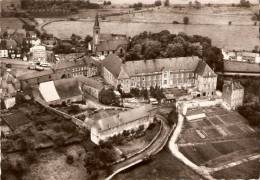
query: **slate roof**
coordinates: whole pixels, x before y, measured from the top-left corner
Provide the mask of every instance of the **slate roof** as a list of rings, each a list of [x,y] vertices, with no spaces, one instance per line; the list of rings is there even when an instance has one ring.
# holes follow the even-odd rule
[[[62,79],[54,81],[54,84],[56,88],[58,94],[61,99],[64,99],[76,96],[82,95],[82,93],[79,87],[79,85],[76,79],[72,78],[68,78],[70,79]]]
[[[201,62],[200,60],[195,71],[195,73],[200,75],[204,77],[209,77],[216,76],[215,72],[212,70],[206,62],[201,60]]]
[[[178,58],[170,58],[160,59],[148,60],[132,61],[128,61],[123,64],[124,69],[128,72],[129,76],[134,76],[140,74],[144,74],[157,72],[161,72],[165,70],[176,71],[181,71],[179,70],[188,71],[195,71],[198,65],[199,61],[202,61],[197,57],[180,57]]]
[[[153,109],[152,105],[148,104],[150,105],[145,105],[138,108],[132,109],[128,111],[122,112],[116,115],[102,119],[101,119],[96,122],[95,126],[98,130],[103,131],[111,129],[115,127],[135,121],[138,119],[148,116],[150,111]]]
[[[121,58],[114,54],[110,54],[102,61],[102,65],[113,74],[116,79],[119,75],[122,63],[123,62]]]
[[[39,77],[53,74],[53,70],[49,69],[49,70],[40,71],[36,71],[31,73],[27,73],[22,75],[16,78],[20,80],[25,80]]]
[[[19,111],[17,111],[12,114],[4,116],[2,116],[2,118],[11,129],[14,130],[30,122],[30,121],[23,112],[22,112],[18,110]]]
[[[233,90],[241,89],[245,89],[244,88],[241,84],[240,82],[234,81],[226,81],[224,84],[224,86]]]
[[[15,40],[11,39],[7,40],[6,41],[6,48],[8,49],[12,49],[10,48],[15,49],[17,46],[17,42]]]
[[[100,82],[99,81],[92,79],[94,78],[88,78],[84,76],[78,76],[77,79],[80,83],[86,84],[88,86],[92,87],[96,89],[100,90],[105,86]]]
[[[105,41],[101,41],[100,44],[96,45],[96,50],[97,52],[106,51],[114,51],[118,49],[119,47],[123,47],[128,44],[127,40],[121,39],[117,39],[119,40],[111,40]]]
[[[99,63],[91,57],[84,57],[77,60],[73,61],[71,61],[61,62],[55,65],[54,68],[56,70],[61,69],[68,68],[84,64],[93,64],[98,65]]]

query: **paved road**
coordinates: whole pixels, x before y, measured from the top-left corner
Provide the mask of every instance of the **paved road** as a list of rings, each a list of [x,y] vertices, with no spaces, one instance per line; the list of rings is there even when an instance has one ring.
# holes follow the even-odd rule
[[[156,154],[161,151],[166,144],[170,135],[172,131],[172,128],[166,124],[164,119],[160,116],[158,116],[158,119],[161,119],[162,125],[162,129],[157,139],[148,148],[141,153],[128,159],[127,160],[113,166],[112,169],[114,173],[107,178],[105,179],[107,180],[112,179],[115,175],[124,170],[130,167],[143,161],[147,158]]]

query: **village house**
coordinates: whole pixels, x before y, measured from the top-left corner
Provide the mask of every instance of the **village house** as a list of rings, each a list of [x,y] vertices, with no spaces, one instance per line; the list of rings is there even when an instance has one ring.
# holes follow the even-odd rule
[[[210,96],[215,94],[217,80],[217,76],[213,70],[202,60],[197,57],[184,57],[174,58],[156,59],[150,60],[128,61],[123,63],[122,59],[115,55],[111,54],[105,58],[102,62],[102,75],[106,82],[116,87],[120,84],[123,91],[127,93],[130,92],[131,88],[148,88],[158,86],[164,88],[175,88],[175,87],[187,89],[188,88],[192,88],[199,93],[198,96]]]
[[[145,105],[138,108],[129,110],[129,111],[122,112],[116,115],[102,119],[98,120],[95,124],[91,129],[91,141],[95,143],[95,144],[99,144],[100,141],[105,141],[112,137],[123,133],[123,131],[136,130],[141,126],[143,126],[145,130],[154,120],[155,113],[154,113],[152,105]]]
[[[121,57],[123,57],[125,54],[128,42],[128,39],[126,35],[118,34],[101,34],[101,29],[99,24],[98,15],[96,15],[95,22],[93,29],[93,33],[92,50],[95,55],[100,56],[106,56],[110,54],[116,54]]]
[[[54,66],[54,70],[57,77],[57,79],[75,77],[80,76],[84,75],[82,76],[90,77],[98,75],[99,71],[99,62],[98,62],[91,57],[83,57],[83,58],[73,61],[71,61],[59,63]]]
[[[21,83],[21,88],[24,89],[31,86],[35,86],[40,84],[41,83],[54,80],[70,78],[84,75],[82,76],[90,77],[98,75],[99,71],[99,62],[96,61],[90,57],[84,57],[76,61],[70,61],[62,63],[57,64],[52,68],[51,69],[38,72],[34,72],[25,74],[18,77]]]
[[[222,92],[223,101],[228,108],[231,109],[236,109],[238,107],[243,105],[244,95],[244,88],[240,83],[240,82],[229,81],[225,81],[223,87],[223,94]]]
[[[65,103],[78,102],[83,100],[82,92],[78,82],[77,80],[73,78],[68,78],[70,79],[61,79],[53,81],[50,81],[42,83],[39,84],[39,91],[44,101],[48,103],[48,104],[52,104],[52,105]]]
[[[77,79],[79,83],[84,96],[90,95],[98,99],[100,91],[103,89],[104,85],[100,82],[92,78],[88,78],[84,76],[78,76]]]
[[[34,46],[30,48],[31,58],[32,61],[37,61],[42,63],[46,63],[47,61],[47,56],[46,47],[41,45],[38,45]]]

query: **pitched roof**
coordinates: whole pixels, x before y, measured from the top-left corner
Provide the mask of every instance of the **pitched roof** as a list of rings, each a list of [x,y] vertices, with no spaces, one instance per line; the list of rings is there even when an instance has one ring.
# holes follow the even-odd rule
[[[49,69],[50,70],[39,71],[35,71],[31,73],[27,73],[22,75],[16,78],[20,80],[25,80],[39,77],[53,74],[53,70]]]
[[[69,61],[61,62],[55,65],[54,68],[55,70],[60,69],[68,68],[80,65],[87,64],[93,64],[97,65],[100,63],[98,62],[91,57],[84,57],[73,61]]]
[[[102,65],[109,71],[113,74],[116,79],[119,75],[121,68],[122,63],[122,59],[116,55],[114,54],[110,54],[102,61]]]
[[[73,78],[68,78],[70,79],[62,79],[54,81],[54,84],[58,94],[61,99],[64,99],[72,97],[81,95],[82,94],[78,84],[77,80]]]
[[[80,83],[86,84],[88,86],[92,87],[96,89],[100,90],[105,86],[100,82],[99,81],[92,79],[94,78],[88,78],[84,76],[78,76],[77,79]]]
[[[196,73],[204,77],[207,77],[216,76],[215,72],[211,69],[205,61],[201,60],[202,61],[199,61],[198,65],[195,71]]]
[[[119,39],[117,40],[111,40],[105,41],[101,41],[100,44],[96,45],[96,50],[97,52],[104,51],[114,51],[118,49],[120,47],[127,45],[128,41],[127,43],[127,40]]]
[[[15,40],[13,39],[8,39],[10,40],[6,40],[6,48],[9,49],[15,49],[17,46],[17,44]]]
[[[150,105],[145,105],[138,108],[132,109],[128,111],[122,112],[116,115],[102,119],[98,120],[96,123],[95,127],[99,130],[103,131],[108,130],[115,127],[119,126],[135,121],[140,118],[148,116],[150,111],[153,109],[152,105],[148,104]]]
[[[231,90],[244,89],[244,88],[241,84],[240,82],[236,81],[226,81],[225,83],[224,81],[224,86],[230,89]]]
[[[49,82],[40,83],[39,88],[39,90],[43,98],[46,102],[50,102],[52,101],[59,100],[60,98],[57,92],[53,81],[47,81]]]
[[[15,112],[9,115],[3,116],[2,117],[3,120],[7,123],[10,128],[14,130],[30,122],[30,121],[23,112],[22,112],[18,110],[18,111]]]
[[[158,72],[162,72],[163,70],[178,71],[182,70],[187,71],[195,71],[196,68],[200,60],[198,57],[180,57],[178,58],[168,58],[160,59],[148,60],[132,61],[128,61],[123,64],[124,68],[128,73],[129,76],[134,76],[136,75],[146,73],[144,74]]]

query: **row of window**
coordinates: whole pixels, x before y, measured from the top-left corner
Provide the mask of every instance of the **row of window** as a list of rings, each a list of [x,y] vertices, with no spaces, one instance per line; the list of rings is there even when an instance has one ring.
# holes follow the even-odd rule
[[[194,73],[176,73],[170,72],[170,78],[186,78],[184,77],[189,78],[193,78],[194,77]],[[168,74],[166,72],[164,75],[164,78],[167,78]]]

